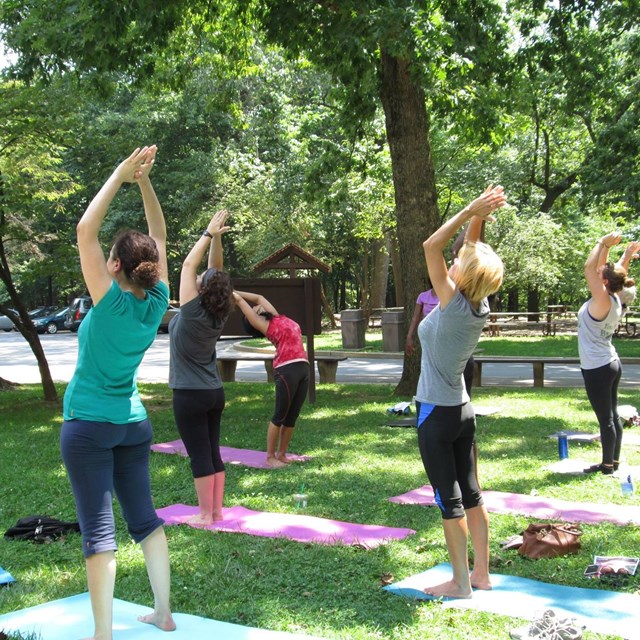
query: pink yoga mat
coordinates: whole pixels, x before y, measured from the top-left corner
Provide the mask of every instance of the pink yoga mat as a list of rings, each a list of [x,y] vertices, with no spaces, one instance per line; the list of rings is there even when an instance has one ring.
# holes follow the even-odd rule
[[[337,521],[307,515],[264,512],[258,512],[239,506],[223,509],[224,520],[202,528],[209,530],[233,533],[242,533],[264,537],[283,537],[300,542],[333,545],[359,545],[366,548],[374,548],[391,540],[402,539],[416,532],[411,529],[359,524]],[[167,525],[186,524],[187,519],[199,513],[198,507],[181,504],[176,504],[157,510],[158,516],[164,519]]]
[[[506,514],[512,514],[517,513],[533,517],[550,520],[555,519],[576,522],[594,523],[609,522],[620,525],[633,524],[640,524],[640,507],[634,506],[591,503],[583,503],[542,497],[491,491],[483,491],[482,494],[486,509],[491,512]],[[402,504],[415,504],[429,506],[435,506],[433,489],[429,484],[399,496],[389,498],[390,501]]]
[[[234,448],[221,446],[220,449],[223,461],[229,464],[235,464],[264,469],[269,468],[266,462],[266,453],[261,451]],[[179,454],[183,456],[188,456],[181,438],[170,442],[151,445],[151,450],[158,452],[172,454]],[[310,460],[310,456],[291,454],[291,453],[286,454],[295,462],[304,462]]]

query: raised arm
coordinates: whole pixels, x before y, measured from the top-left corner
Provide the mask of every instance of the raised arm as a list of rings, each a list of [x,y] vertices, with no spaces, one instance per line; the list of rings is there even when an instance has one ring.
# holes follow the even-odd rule
[[[227,231],[229,227],[225,227],[221,233],[215,233],[209,228],[207,229],[213,236],[210,243],[208,258],[208,268],[214,268],[218,270],[223,270],[223,253],[221,237],[223,233]],[[228,216],[228,214],[225,209],[217,213],[224,214],[223,226]]]
[[[263,298],[262,296],[258,296],[255,294],[250,294],[246,292],[242,292],[234,291],[233,295],[235,300],[236,304],[252,326],[264,335],[266,335],[269,326],[269,322],[265,317],[260,315],[248,302],[247,296],[254,296],[257,298]]]
[[[507,203],[502,186],[490,186],[483,193],[450,219],[428,238],[423,244],[429,277],[433,288],[440,301],[441,308],[445,308],[453,297],[455,293],[456,286],[449,274],[444,255],[444,250],[457,231],[468,222],[468,226],[465,241],[467,242],[476,241],[480,236],[484,220],[494,220],[490,214]]]
[[[601,269],[607,262],[609,254],[610,248],[620,242],[621,236],[619,232],[612,232],[602,237],[596,244],[591,251],[585,263],[584,270],[585,276],[592,298],[589,307],[589,312],[592,317],[598,320],[604,319],[609,312],[611,303],[610,297],[601,275]]]
[[[636,241],[632,241],[632,242],[628,244],[620,259],[618,261],[616,265],[622,268],[628,273],[630,266],[631,260],[640,258],[640,242]]]
[[[234,292],[241,297],[249,303],[253,305],[257,305],[261,306],[263,310],[275,316],[279,314],[278,313],[274,306],[263,296],[258,294],[248,292],[238,291]]]
[[[114,197],[124,182],[132,182],[141,176],[143,166],[147,158],[149,147],[143,147],[135,150],[127,159],[120,163],[88,206],[77,226],[77,233],[78,247],[83,276],[93,303],[97,304],[110,288],[113,281],[107,267],[107,262],[98,239],[98,234],[109,207]]]
[[[154,163],[157,147],[154,145],[148,148],[146,157],[144,162],[134,177],[139,186],[143,201],[145,215],[148,227],[148,235],[155,241],[159,254],[160,279],[168,285],[168,270],[166,245],[167,239],[166,224],[161,206],[151,183],[149,175]]]
[[[222,254],[221,235],[230,229],[225,224],[228,214],[226,210],[222,210],[215,213],[204,232],[198,239],[185,259],[182,266],[180,282],[179,300],[182,306],[196,297],[199,293],[197,277],[205,252],[209,249],[209,268],[222,268],[222,259],[219,266],[211,264],[211,253],[215,242],[218,246],[220,254]]]

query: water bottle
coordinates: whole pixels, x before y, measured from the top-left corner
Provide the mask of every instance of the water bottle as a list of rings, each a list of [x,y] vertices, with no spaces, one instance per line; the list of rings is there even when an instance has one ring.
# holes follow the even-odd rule
[[[558,436],[558,455],[560,460],[566,459],[569,455],[568,448],[568,439],[566,434],[560,433]]]
[[[622,480],[621,485],[621,492],[623,497],[632,497],[634,494],[634,488],[632,480],[630,473],[626,478]]]

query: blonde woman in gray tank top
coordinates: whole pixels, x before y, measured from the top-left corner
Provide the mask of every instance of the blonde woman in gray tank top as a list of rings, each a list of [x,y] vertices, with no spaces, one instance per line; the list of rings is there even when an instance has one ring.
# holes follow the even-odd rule
[[[418,443],[425,470],[434,490],[441,513],[445,538],[453,572],[452,578],[444,583],[426,587],[424,592],[434,597],[471,598],[472,588],[490,590],[488,518],[477,480],[473,450],[475,438],[475,417],[463,380],[463,370],[477,343],[489,311],[486,297],[499,290],[503,275],[503,263],[489,246],[479,241],[483,222],[495,211],[507,203],[501,186],[489,188],[428,238],[423,244],[430,281],[440,303],[421,323],[418,330],[422,348],[421,374],[416,395],[418,414]],[[450,269],[446,263],[443,251],[459,230],[468,223],[465,241]],[[474,548],[474,566],[470,573],[467,548],[469,534]]]

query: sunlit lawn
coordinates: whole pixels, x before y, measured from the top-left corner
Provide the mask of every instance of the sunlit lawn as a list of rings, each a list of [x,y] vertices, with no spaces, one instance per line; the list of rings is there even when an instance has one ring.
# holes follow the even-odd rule
[[[309,496],[307,514],[331,519],[416,529],[416,534],[373,550],[348,547],[313,545],[239,534],[215,534],[186,527],[167,527],[172,563],[173,610],[245,625],[348,640],[451,638],[504,638],[521,620],[474,611],[444,609],[439,603],[417,603],[385,593],[380,586],[381,576],[391,574],[396,581],[447,560],[438,509],[391,504],[387,499],[427,483],[418,453],[414,428],[388,428],[386,409],[398,400],[387,385],[320,385],[315,405],[305,405],[291,450],[313,456],[312,461],[274,472],[229,465],[227,475],[226,506],[240,505],[260,511],[291,512],[295,507],[292,496],[303,484]],[[556,441],[545,436],[560,429],[597,430],[585,393],[575,389],[481,389],[477,389],[475,403],[500,407],[500,413],[478,419],[482,488],[568,499],[623,504],[618,480],[606,476],[577,477],[547,472],[543,466],[557,459]],[[43,405],[38,386],[0,393],[4,455],[0,467],[0,525],[3,531],[27,514],[48,514],[65,520],[75,518],[74,504],[58,451],[60,408]],[[46,546],[0,539],[0,564],[18,580],[13,587],[0,589],[0,614],[85,591],[85,576],[78,534]],[[640,544],[639,527],[584,525],[583,548],[577,556],[533,562],[501,549],[501,542],[523,530],[531,519],[520,516],[491,514],[491,543],[493,571],[588,588],[600,587],[581,576],[593,555],[637,555]],[[265,383],[226,384],[227,403],[223,423],[224,445],[263,450],[273,390]],[[156,506],[196,502],[188,461],[178,456],[153,453],[150,460]],[[123,522],[118,520],[119,542],[116,597],[145,605],[153,604],[139,548],[128,540]],[[167,385],[145,385],[141,385],[154,425],[157,443],[177,438]],[[599,446],[570,444],[570,456],[597,462]],[[640,406],[640,391],[621,391],[621,403]],[[629,464],[640,464],[639,449],[624,447]],[[632,581],[621,589],[633,592],[638,584]],[[639,505],[637,496],[625,503]]]

